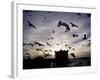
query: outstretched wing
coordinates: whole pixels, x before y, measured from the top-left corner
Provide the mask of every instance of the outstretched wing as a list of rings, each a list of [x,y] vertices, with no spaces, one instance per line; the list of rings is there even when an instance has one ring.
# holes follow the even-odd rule
[[[29,21],[26,22],[29,24],[29,27],[33,27],[35,29],[37,28]]]
[[[75,24],[71,22],[70,23],[72,27],[78,27],[80,27]]]
[[[51,43],[50,45],[47,41],[46,43],[47,45],[51,47]]]
[[[70,55],[75,58],[76,57],[74,53],[71,53]]]
[[[46,46],[43,44],[38,42],[34,42],[34,44],[36,44],[40,46]]]

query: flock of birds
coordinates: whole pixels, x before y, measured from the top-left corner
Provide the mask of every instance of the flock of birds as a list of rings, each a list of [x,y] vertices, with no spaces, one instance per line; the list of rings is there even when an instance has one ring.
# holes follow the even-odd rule
[[[43,47],[50,46],[48,47],[52,47],[52,46],[49,42],[45,42],[46,45],[42,44],[44,43],[37,42],[33,42],[35,43],[23,43],[24,47],[26,44],[28,46],[29,44],[32,48],[33,47],[36,45]],[[60,27],[65,27],[65,32],[70,32],[71,28],[70,27],[67,23],[63,22],[60,20],[59,20],[57,25],[58,29]],[[44,50],[41,48],[36,48],[36,51],[40,51],[46,56],[44,57],[51,56],[51,54],[48,53],[50,52],[52,52],[52,50]],[[34,25],[33,25],[31,21],[27,21],[28,27],[32,28],[31,27],[34,29],[38,30],[36,29],[38,28]],[[72,22],[70,22],[71,27],[74,27],[79,28],[79,26]],[[84,33],[82,40],[86,40],[87,39],[87,35],[85,34]],[[78,37],[79,37],[79,35],[75,33],[71,35],[73,36],[71,37],[75,37],[73,38]],[[65,47],[67,47],[69,49],[75,50],[75,48],[73,48],[66,44]],[[71,53],[69,54],[75,58],[76,57],[74,53]],[[76,14],[81,17],[82,15],[79,13]],[[53,39],[55,38],[53,37],[52,37],[47,40]],[[53,30],[52,32],[54,35],[55,31],[55,30]],[[90,14],[87,14],[88,17],[90,17]],[[46,19],[48,18],[44,17],[45,20],[48,20]],[[56,44],[58,46],[61,44]],[[27,54],[29,55],[28,52]],[[30,14],[29,16],[31,16]],[[45,52],[49,52],[47,53]],[[49,12],[48,11],[48,13],[49,13]]]
[[[61,19],[58,23],[57,27],[64,26],[66,28],[65,32],[69,32],[70,30],[70,28],[68,24],[64,22],[61,21]],[[27,21],[29,27],[34,27],[32,28],[37,29],[36,26],[35,26],[29,21]],[[78,27],[76,28],[80,27],[78,26],[72,22],[70,22],[71,26],[74,27]],[[87,39],[87,35],[85,34],[84,33],[83,40]],[[79,37],[79,35],[77,34],[72,34],[73,37]],[[51,39],[54,39],[52,36]],[[55,33],[54,29],[53,32],[54,33]]]

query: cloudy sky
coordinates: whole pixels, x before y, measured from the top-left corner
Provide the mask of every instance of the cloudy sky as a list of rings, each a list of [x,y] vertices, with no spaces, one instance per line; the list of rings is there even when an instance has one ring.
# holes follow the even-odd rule
[[[30,43],[34,44],[34,42],[38,42],[46,46],[42,46],[34,45],[35,46],[25,45],[23,47],[24,57],[27,57],[27,54],[25,53],[29,53],[32,58],[37,56],[44,55],[42,51],[36,51],[37,47],[38,49],[47,50],[52,50],[52,52],[49,51],[48,53],[52,55],[49,57],[56,57],[53,55],[55,55],[54,51],[65,50],[69,50],[69,58],[73,58],[72,57],[70,54],[70,53],[74,53],[76,56],[77,57],[89,57],[90,55],[90,50],[91,26],[91,17],[89,13],[81,13],[73,12],[75,13],[67,12],[59,12],[41,11],[33,11],[23,10],[23,43]],[[66,32],[65,33],[66,27],[62,25],[59,27],[57,27],[58,23],[61,19],[61,22],[65,23],[69,25],[70,31]],[[71,22],[78,26],[79,27],[72,27]],[[71,35],[75,34],[79,36],[78,37],[74,37]],[[87,39],[83,40],[84,36],[85,33],[86,34],[86,38]],[[47,42],[52,46],[47,45],[46,41]],[[36,29],[33,27],[34,25],[36,28]],[[31,22],[32,25],[30,25]],[[71,49],[68,48],[71,47]],[[30,23],[28,23],[29,21]]]

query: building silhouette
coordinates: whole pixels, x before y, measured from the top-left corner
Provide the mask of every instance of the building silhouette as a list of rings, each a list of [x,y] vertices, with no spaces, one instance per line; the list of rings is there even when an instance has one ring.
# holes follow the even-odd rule
[[[67,67],[68,65],[68,60],[69,62],[68,55],[68,49],[67,51],[63,50],[59,50],[61,51],[55,51],[55,57],[56,67]]]

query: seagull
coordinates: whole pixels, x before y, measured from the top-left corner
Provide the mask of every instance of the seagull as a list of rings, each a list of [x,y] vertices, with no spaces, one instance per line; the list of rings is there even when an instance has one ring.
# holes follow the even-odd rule
[[[29,27],[33,27],[34,29],[38,29],[29,21],[27,21],[27,22],[29,26]]]
[[[73,37],[79,37],[78,34],[72,34]]]
[[[27,43],[23,43],[23,46],[27,45]]]
[[[46,46],[38,42],[34,42],[34,44],[36,44],[40,46]]]
[[[54,33],[55,33],[54,29],[53,32]]]
[[[29,43],[26,45],[31,45],[33,48],[34,44],[30,43]]]
[[[27,45],[31,45],[33,48],[34,44],[30,43],[23,43],[23,46]]]
[[[71,31],[70,30],[70,28],[68,24],[64,22],[61,21],[61,19],[58,23],[57,27],[64,26],[66,28],[65,32]]]
[[[81,14],[79,13],[76,14],[81,17]]]
[[[68,48],[71,49],[70,45]]]
[[[59,46],[59,44],[55,44],[58,46]]]
[[[47,41],[46,43],[47,45],[51,47],[51,43],[50,45]]]
[[[30,56],[29,52],[28,54],[27,52],[26,55]]]
[[[80,27],[74,24],[74,23],[70,22],[71,26],[74,27]]]
[[[69,46],[67,45],[66,43],[65,47]]]
[[[83,40],[87,39],[87,37],[85,33],[83,39]]]
[[[36,50],[38,51],[42,51],[42,50],[37,48]]]
[[[72,50],[75,50],[75,48],[72,48]]]
[[[90,17],[91,15],[92,14],[87,14],[87,17]]]
[[[76,57],[74,53],[69,54],[74,57],[72,58],[75,58]]]
[[[49,52],[47,51],[52,52],[52,50],[51,50],[44,50],[44,52]]]
[[[48,18],[44,17],[45,20],[48,20],[46,19]]]
[[[46,53],[42,51],[45,56],[45,57],[50,56],[50,54],[46,54]]]
[[[29,16],[31,17],[31,13]]]

